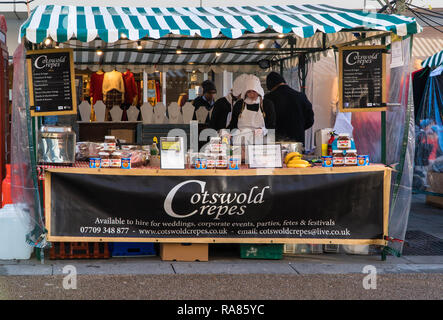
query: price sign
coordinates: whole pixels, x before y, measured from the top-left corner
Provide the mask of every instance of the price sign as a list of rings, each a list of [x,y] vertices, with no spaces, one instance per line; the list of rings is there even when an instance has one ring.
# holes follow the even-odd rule
[[[73,59],[73,49],[54,49],[52,50],[36,50],[27,52],[27,64],[31,114],[33,116],[64,115],[77,113],[77,106],[75,86],[75,79]]]
[[[386,67],[385,46],[356,46],[352,47],[343,47],[339,49],[339,107],[341,112],[374,111],[386,111],[386,104],[384,99],[386,86]]]

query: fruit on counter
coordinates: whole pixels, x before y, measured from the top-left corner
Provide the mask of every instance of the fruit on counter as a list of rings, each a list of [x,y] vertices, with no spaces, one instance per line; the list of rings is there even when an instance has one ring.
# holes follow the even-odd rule
[[[296,158],[297,159],[301,159],[302,156],[303,155],[297,152],[291,152],[287,154],[284,160],[285,164],[288,164],[291,160],[292,159]]]

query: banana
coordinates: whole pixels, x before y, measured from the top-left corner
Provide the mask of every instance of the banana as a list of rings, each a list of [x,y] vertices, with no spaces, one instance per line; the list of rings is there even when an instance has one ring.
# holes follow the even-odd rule
[[[286,165],[291,159],[296,158],[301,159],[302,155],[300,153],[296,152],[291,152],[287,154],[284,160],[284,161]]]
[[[304,160],[298,159],[293,159],[295,158],[291,159],[288,163],[289,164],[302,164],[309,165],[309,162]]]

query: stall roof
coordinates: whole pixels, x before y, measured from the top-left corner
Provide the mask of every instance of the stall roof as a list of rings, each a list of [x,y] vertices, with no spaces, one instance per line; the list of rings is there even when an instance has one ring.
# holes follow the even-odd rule
[[[436,67],[442,65],[443,65],[443,50],[433,55],[422,62],[422,66],[425,67]]]
[[[269,29],[282,34],[293,33],[301,38],[311,37],[317,31],[328,33],[334,33],[347,29],[364,28],[383,31],[391,31],[399,35],[413,34],[419,32],[421,28],[414,18],[396,15],[389,15],[334,7],[327,5],[311,5],[212,7],[155,8],[149,7],[95,7],[48,5],[40,5],[33,10],[28,20],[24,22],[21,28],[20,36],[25,38],[34,43],[39,43],[49,36],[55,41],[62,42],[75,38],[83,42],[89,42],[97,38],[101,39],[107,42],[115,42],[124,34],[131,40],[137,40],[147,37],[158,39],[170,34],[189,36],[200,36],[206,38],[216,38],[220,33],[229,38],[240,38],[245,32],[254,33],[261,33]]]
[[[206,68],[222,65],[231,69],[240,66],[256,66],[258,60],[287,57],[292,43],[292,49],[303,49],[308,52],[325,50],[335,45],[349,42],[358,39],[352,32],[365,32],[367,36],[390,31],[402,36],[419,32],[421,28],[414,18],[338,8],[327,5],[307,5],[264,6],[156,8],[148,7],[102,7],[43,5],[36,7],[21,27],[19,42],[23,38],[32,43],[38,44],[49,37],[55,41],[61,43],[61,47],[75,48],[75,63],[83,67],[90,65],[108,65],[131,64],[137,68],[157,65],[179,66],[197,64]],[[97,48],[103,49],[104,55],[100,59],[94,54]],[[176,54],[176,47],[181,47],[184,52],[180,55]],[[263,43],[265,49],[257,50],[259,41]]]

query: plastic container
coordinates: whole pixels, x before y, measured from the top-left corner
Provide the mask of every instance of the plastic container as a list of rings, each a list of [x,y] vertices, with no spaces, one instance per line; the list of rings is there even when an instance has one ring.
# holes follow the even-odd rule
[[[3,207],[8,204],[12,204],[13,203],[11,193],[11,166],[10,164],[6,164],[6,176],[2,183],[2,201],[1,206]]]
[[[128,243],[124,242],[120,243],[116,242],[117,243],[109,243],[109,248],[113,257],[116,256],[148,256],[157,255],[154,247],[154,243]]]
[[[343,250],[348,254],[361,255],[368,255],[369,253],[369,245],[342,245]]]
[[[16,206],[9,204],[4,206],[4,208],[0,209],[0,260],[14,260],[12,259],[22,260],[29,259],[33,251],[33,247],[26,242],[26,235],[29,231],[30,219],[27,213],[21,210]]]
[[[284,244],[240,244],[241,258],[244,259],[273,259],[277,260],[283,258],[283,250]]]

